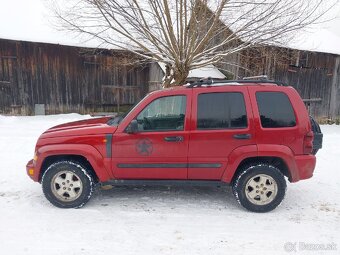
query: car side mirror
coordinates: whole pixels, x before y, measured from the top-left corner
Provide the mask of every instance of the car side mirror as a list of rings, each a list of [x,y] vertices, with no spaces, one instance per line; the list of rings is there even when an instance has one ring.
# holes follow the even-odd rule
[[[137,133],[138,131],[138,123],[136,119],[135,119],[133,120],[132,120],[126,129],[126,132],[130,134]]]

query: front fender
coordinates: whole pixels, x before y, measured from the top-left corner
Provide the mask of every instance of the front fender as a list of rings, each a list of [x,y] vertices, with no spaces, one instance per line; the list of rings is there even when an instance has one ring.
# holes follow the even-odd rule
[[[38,158],[35,164],[35,172],[33,176],[31,176],[33,180],[38,181],[40,174],[42,165],[45,159],[50,156],[67,155],[77,155],[85,157],[90,163],[98,177],[99,181],[103,182],[111,179],[110,173],[109,171],[111,162],[111,158],[105,158],[101,155],[97,149],[90,145],[84,144],[58,144],[54,145],[48,145],[40,147],[37,152]]]

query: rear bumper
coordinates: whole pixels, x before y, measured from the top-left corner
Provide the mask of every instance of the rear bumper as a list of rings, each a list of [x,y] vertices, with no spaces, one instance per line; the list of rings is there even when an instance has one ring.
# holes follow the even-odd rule
[[[38,176],[33,159],[29,161],[26,166],[26,172],[29,177],[34,181],[38,182]]]
[[[295,156],[296,168],[296,170],[294,174],[292,174],[291,178],[291,182],[298,182],[296,181],[307,179],[312,177],[316,164],[316,157],[313,155],[298,155],[300,156]]]

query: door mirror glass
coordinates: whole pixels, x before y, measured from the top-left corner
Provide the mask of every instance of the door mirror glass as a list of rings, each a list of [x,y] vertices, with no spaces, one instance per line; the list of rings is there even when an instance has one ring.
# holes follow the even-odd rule
[[[138,131],[138,124],[136,119],[132,120],[131,122],[126,129],[126,132],[130,134],[137,133]]]

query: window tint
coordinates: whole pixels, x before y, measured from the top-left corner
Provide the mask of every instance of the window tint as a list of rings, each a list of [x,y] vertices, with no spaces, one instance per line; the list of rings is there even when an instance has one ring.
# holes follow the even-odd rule
[[[137,117],[138,126],[140,131],[156,131],[179,130],[184,130],[184,124],[186,105],[186,96],[171,96],[159,98],[150,103]]]
[[[222,129],[243,128],[247,128],[247,120],[245,104],[243,94],[238,92],[231,92],[227,93],[214,93],[200,94],[198,97],[198,113],[197,120],[198,118],[197,127],[199,129]]]
[[[262,127],[268,128],[291,127],[296,126],[296,120],[292,106],[290,101],[286,94],[279,92],[257,92],[256,94],[257,102],[260,114],[261,122]]]

